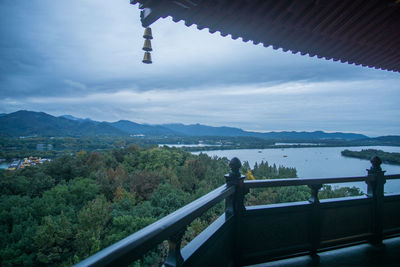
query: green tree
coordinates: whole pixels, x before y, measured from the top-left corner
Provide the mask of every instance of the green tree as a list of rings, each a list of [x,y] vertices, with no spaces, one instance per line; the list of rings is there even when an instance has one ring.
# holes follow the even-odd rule
[[[77,253],[80,258],[85,258],[98,251],[103,247],[102,242],[105,236],[108,231],[108,226],[110,222],[111,216],[110,212],[111,210],[111,206],[104,197],[100,196],[87,204],[78,214],[78,223],[76,227],[76,233],[74,242]]]
[[[38,262],[42,264],[51,265],[58,265],[62,262],[66,261],[72,257],[74,252],[71,247],[74,237],[74,233],[70,219],[62,214],[58,216],[48,216],[44,217],[42,225],[38,227],[38,228],[34,237],[35,242],[38,248],[37,257]]]

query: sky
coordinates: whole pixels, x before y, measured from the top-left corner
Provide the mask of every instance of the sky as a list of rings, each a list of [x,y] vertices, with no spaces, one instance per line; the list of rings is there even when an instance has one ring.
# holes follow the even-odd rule
[[[230,126],[255,131],[310,131],[319,130],[363,133],[370,136],[389,135],[400,135],[400,74],[304,56],[251,43],[220,36],[219,31],[211,35],[206,28],[200,31],[194,26],[186,27],[183,22],[174,23],[170,18],[160,19],[153,24],[152,56],[153,64],[143,64],[143,30],[141,26],[138,5],[129,5],[129,0],[42,0],[38,1],[0,0],[0,113],[10,113],[21,109],[44,112],[57,116],[65,114],[102,121],[117,121],[122,119],[151,124],[176,123],[192,124],[199,123],[214,126]]]

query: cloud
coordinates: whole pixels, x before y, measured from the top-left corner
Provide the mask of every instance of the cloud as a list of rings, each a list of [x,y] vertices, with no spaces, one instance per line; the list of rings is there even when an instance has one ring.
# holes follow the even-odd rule
[[[188,89],[184,88],[169,90],[158,89],[144,91],[135,89],[121,88],[113,92],[92,93],[83,95],[66,97],[50,97],[44,96],[28,97],[19,102],[16,99],[13,107],[19,106],[35,110],[45,110],[55,115],[69,114],[82,117],[90,117],[94,119],[112,121],[127,119],[141,123],[157,124],[178,122],[187,123],[199,123],[218,126],[224,125],[254,130],[308,130],[347,131],[358,132],[375,135],[380,134],[395,134],[400,132],[400,127],[396,121],[400,114],[396,98],[391,98],[386,96],[399,95],[398,87],[390,80],[314,82],[290,82],[279,84],[264,84],[230,85],[215,87],[200,86]],[[384,88],[377,92],[376,87]]]
[[[400,78],[399,74],[282,52],[225,37],[192,27],[186,27],[183,22],[173,23],[170,18],[158,20],[153,26],[153,65],[142,64],[143,29],[140,25],[138,7],[130,5],[127,0],[81,0],[59,1],[44,0],[40,1],[0,1],[0,8],[0,51],[0,112],[11,112],[21,108],[49,112],[56,115],[69,114],[101,120],[129,119],[139,122],[154,123],[177,122],[216,125],[227,125],[256,130],[335,130],[387,134],[400,134],[397,119],[399,115]]]
[[[64,84],[65,84],[70,87],[75,88],[77,88],[83,90],[87,89],[87,86],[85,84],[75,81],[70,80],[66,79],[68,80],[64,80]]]
[[[306,80],[315,81],[319,80],[354,79],[361,77],[368,79],[391,75],[391,74],[335,62],[286,53],[221,36],[217,33],[211,34],[206,30],[199,31],[195,26],[186,27],[183,22],[173,23],[170,18],[158,20],[153,26],[153,65],[142,64],[143,29],[140,27],[138,6],[129,5],[126,0],[110,1],[81,0],[61,1],[42,0],[36,3],[25,1],[2,1],[1,6],[1,36],[7,36],[0,41],[0,65],[3,77],[0,82],[3,96],[34,94],[67,95],[76,93],[83,89],[87,90],[100,91],[116,83],[122,83],[126,86],[135,86],[143,90],[185,88],[190,88],[201,84],[208,85],[241,84]],[[71,88],[64,80],[78,81],[88,86],[84,88]]]

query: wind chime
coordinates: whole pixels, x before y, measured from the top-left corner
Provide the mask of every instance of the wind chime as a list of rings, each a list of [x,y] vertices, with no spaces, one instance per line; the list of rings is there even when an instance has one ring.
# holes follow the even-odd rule
[[[151,51],[152,51],[151,42],[150,40],[153,39],[152,34],[151,28],[146,26],[143,37],[145,39],[143,49],[145,51],[143,60],[141,61],[146,64],[150,64],[152,63],[150,50]]]

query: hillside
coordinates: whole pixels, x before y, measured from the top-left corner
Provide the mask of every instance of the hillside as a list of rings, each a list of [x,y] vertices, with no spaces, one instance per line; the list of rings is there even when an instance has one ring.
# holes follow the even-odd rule
[[[329,139],[352,140],[367,139],[368,137],[362,134],[348,133],[334,132],[336,133],[327,133],[322,131],[306,132],[287,131],[279,132],[268,132],[264,133],[256,132],[245,131],[239,128],[227,127],[215,127],[198,124],[189,125],[179,124],[163,124],[162,126],[178,133],[190,136],[229,136],[233,137],[236,136],[240,137],[244,136],[261,138],[265,139],[282,140],[325,140]]]
[[[230,127],[215,127],[198,124],[187,125],[181,124],[164,124],[160,126],[162,126],[180,134],[191,136],[249,136],[253,135],[249,132],[243,131],[242,129]]]
[[[262,137],[266,139],[270,139],[293,140],[325,140],[329,139],[352,140],[366,139],[369,137],[361,134],[336,132],[334,133],[327,133],[322,131],[306,132],[284,131],[282,132],[274,132],[262,133]]]
[[[85,118],[85,119],[72,116],[73,115],[61,115],[63,116],[59,116],[59,118],[63,118],[75,121],[83,122],[86,121],[96,123],[96,124],[100,122],[92,120],[89,118]]]
[[[0,117],[0,136],[8,137],[31,136],[97,136],[106,135],[119,136],[126,135],[126,133],[109,125],[106,123],[101,123],[97,124],[89,121],[76,121],[64,118],[57,117],[41,112],[35,112],[23,110],[4,115]]]
[[[120,120],[120,121],[109,123],[110,125],[114,127],[130,134],[139,135],[139,134],[148,135],[174,135],[177,134],[173,131],[165,127],[159,126],[154,126],[150,125],[140,124],[126,120]]]

